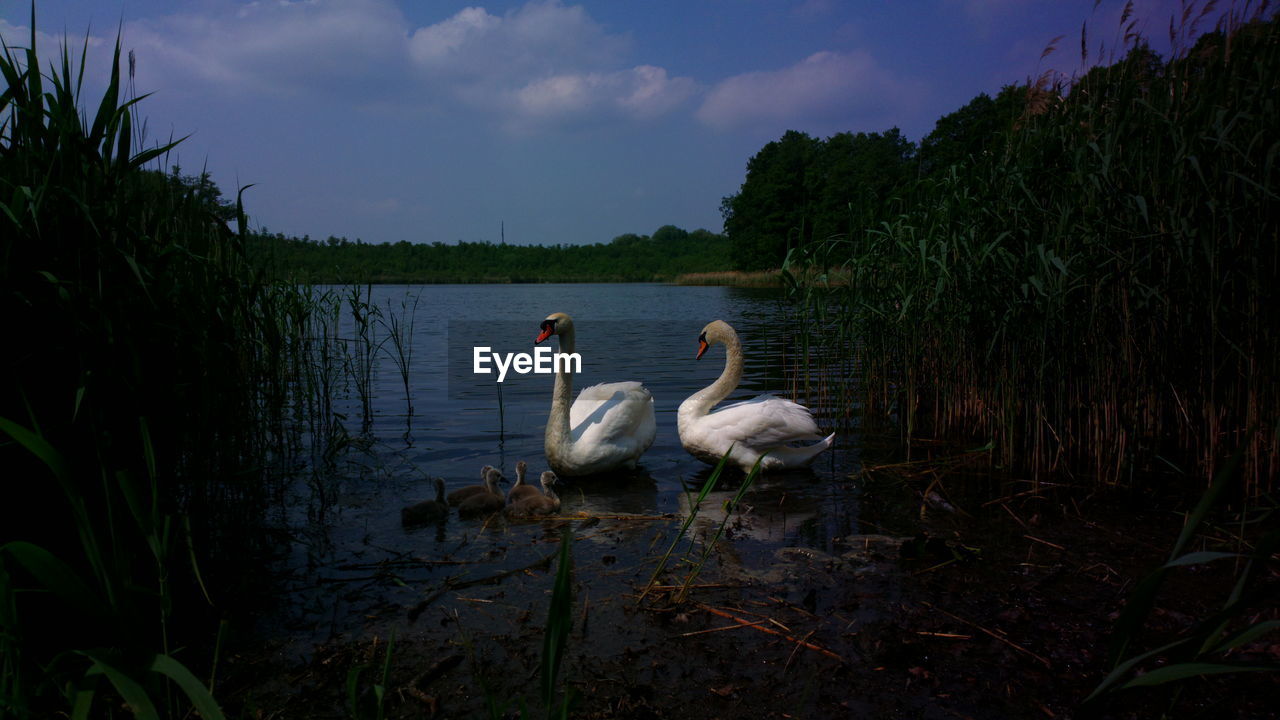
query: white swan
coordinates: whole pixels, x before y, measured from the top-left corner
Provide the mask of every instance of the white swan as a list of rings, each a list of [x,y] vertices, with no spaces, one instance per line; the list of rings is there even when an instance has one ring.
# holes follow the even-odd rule
[[[759,457],[764,456],[761,466],[762,472],[804,467],[833,443],[834,433],[811,445],[791,448],[788,443],[822,438],[808,408],[791,401],[767,395],[711,410],[738,386],[743,372],[743,354],[737,333],[726,323],[717,319],[706,326],[699,338],[699,349],[696,357],[700,359],[710,346],[719,343],[726,346],[726,365],[721,375],[714,383],[686,399],[678,408],[678,431],[683,447],[698,459],[715,465],[732,446],[730,461],[748,473]]]
[[[572,392],[572,375],[563,364],[557,363],[552,405],[545,432],[544,448],[549,464],[558,475],[583,476],[623,468],[634,468],[638,459],[652,444],[656,434],[656,424],[651,394],[638,382],[623,382],[600,384],[583,389],[570,407]],[[560,352],[568,355],[576,350],[573,320],[565,313],[553,313],[542,322],[535,343],[541,343],[553,334],[559,336]]]

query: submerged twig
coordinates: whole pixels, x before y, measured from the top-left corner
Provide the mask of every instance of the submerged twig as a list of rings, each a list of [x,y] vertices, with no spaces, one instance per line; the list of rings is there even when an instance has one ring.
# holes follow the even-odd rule
[[[706,583],[702,584],[695,584],[686,586],[691,589],[726,588],[739,588],[744,586],[738,585],[733,585],[717,583]],[[667,591],[678,590],[684,587],[684,585],[654,585],[649,588],[652,591]]]
[[[1026,654],[1037,660],[1047,668],[1052,669],[1051,662],[1039,655],[1009,640],[1001,635],[978,624],[960,617],[933,605],[926,601],[922,601],[922,605],[931,609],[939,612],[955,620],[970,626],[1025,654]]]
[[[1060,545],[1035,537],[1030,535],[1024,534],[1023,538],[1052,547],[1059,550],[1065,551],[1067,549]]]
[[[383,567],[446,566],[479,564],[483,561],[473,560],[430,560],[416,558],[407,560],[387,560],[365,563],[349,563],[336,566],[337,570],[347,570],[374,569]]]
[[[743,628],[748,627],[758,627],[767,621],[761,621],[742,623],[737,623],[733,625],[723,626],[678,634],[677,637],[688,637],[703,634]]]
[[[455,578],[447,578],[442,587],[425,598],[408,611],[408,620],[412,622],[436,600],[448,592],[482,584],[495,583],[512,575],[518,574],[539,567],[548,566],[553,555],[547,555],[523,567],[510,569],[488,576],[471,580],[456,581]]]
[[[732,614],[701,603],[694,603],[697,607],[714,614],[732,620],[740,625],[751,627],[759,631],[782,637],[788,641],[815,651],[843,663],[844,659],[834,652],[805,640],[799,639],[785,633],[764,626],[763,621],[756,623],[736,616]]]

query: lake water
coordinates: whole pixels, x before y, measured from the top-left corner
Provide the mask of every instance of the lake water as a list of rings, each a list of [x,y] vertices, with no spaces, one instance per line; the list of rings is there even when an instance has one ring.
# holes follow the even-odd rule
[[[249,708],[277,708],[290,717],[348,717],[346,689],[354,678],[371,701],[377,669],[388,663],[391,716],[488,717],[523,706],[539,707],[538,678],[561,532],[572,536],[571,625],[560,677],[585,717],[1027,717],[1047,711],[1045,687],[1067,713],[1103,674],[1101,659],[1113,612],[1144,563],[1160,564],[1177,531],[1163,509],[1143,517],[1107,498],[1094,500],[1086,522],[1073,496],[1031,494],[1029,481],[991,476],[980,453],[921,440],[911,463],[880,463],[900,451],[893,440],[858,431],[858,409],[803,392],[806,362],[777,291],[653,285],[504,285],[371,288],[371,303],[396,316],[407,341],[412,309],[408,396],[385,325],[375,322],[367,413],[349,373],[332,373],[338,431],[304,412],[314,451],[295,464],[265,519],[275,562],[249,582],[271,599],[255,605],[253,635],[233,650],[226,686]],[[471,349],[481,344],[502,352],[529,352],[541,320],[556,310],[573,315],[585,368],[575,387],[603,381],[641,380],[655,397],[658,436],[636,471],[562,483],[562,516],[544,519],[458,518],[423,527],[401,527],[400,508],[431,496],[430,476],[442,476],[450,489],[476,483],[484,463],[512,474],[516,461],[525,460],[535,475],[544,469],[543,437],[554,377],[513,374],[501,385],[469,371]],[[717,317],[738,329],[748,358],[743,385],[731,400],[774,391],[813,407],[820,428],[837,431],[836,444],[807,471],[765,476],[751,486],[729,518],[723,506],[741,486],[741,475],[721,479],[681,539],[679,529],[711,469],[683,451],[675,429],[678,403],[717,378],[725,361],[722,347],[695,361],[699,330]],[[810,375],[810,386],[828,388],[857,383],[847,370]],[[337,347],[357,348],[356,328],[344,310]],[[350,351],[330,356],[332,369],[354,362]],[[1230,586],[1224,577],[1203,575],[1204,588]],[[929,542],[903,543],[920,532]]]
[[[402,528],[400,508],[433,495],[427,476],[445,477],[448,490],[477,483],[482,465],[493,464],[513,479],[516,460],[527,461],[532,479],[546,468],[542,434],[551,402],[553,375],[509,373],[504,383],[469,372],[472,348],[481,344],[502,352],[531,352],[540,321],[554,311],[573,316],[584,372],[575,378],[575,391],[598,382],[641,380],[654,396],[658,435],[636,471],[585,481],[562,480],[563,515],[656,517],[687,512],[687,492],[697,492],[711,469],[683,451],[676,430],[676,409],[682,400],[715,380],[723,368],[724,348],[718,346],[696,361],[698,332],[711,320],[722,319],[737,328],[746,352],[745,380],[730,401],[770,391],[810,404],[823,431],[835,430],[837,409],[795,393],[799,352],[786,341],[792,332],[779,290],[633,284],[374,286],[370,301],[399,318],[404,347],[411,348],[408,398],[391,341],[374,357],[369,393],[372,416],[366,419],[353,386],[339,385],[340,401],[334,408],[351,438],[349,446],[288,486],[281,517],[289,538],[281,582],[282,613],[270,624],[304,651],[310,643],[357,635],[374,618],[393,619],[444,581],[446,570],[410,566],[421,560],[470,564],[467,571],[481,575],[524,565],[552,551],[551,534],[540,522],[450,518],[444,525]],[[855,532],[858,499],[846,479],[857,466],[857,448],[852,435],[840,434],[833,449],[820,456],[810,471],[761,478],[745,499],[745,517],[733,535],[735,558],[744,563],[790,545],[830,551],[839,538]],[[650,520],[608,534],[610,566],[634,571],[608,574],[595,593],[626,593],[665,548],[676,520]],[[709,498],[704,523],[717,521],[717,509],[737,488],[733,478]],[[387,339],[387,327],[374,323],[374,343]],[[341,325],[344,337],[355,333],[348,317]]]

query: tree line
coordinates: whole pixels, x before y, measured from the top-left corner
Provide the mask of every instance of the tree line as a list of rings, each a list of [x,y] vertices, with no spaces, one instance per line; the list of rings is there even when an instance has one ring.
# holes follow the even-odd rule
[[[668,281],[683,273],[718,271],[730,265],[728,238],[701,228],[691,232],[672,225],[663,225],[651,235],[622,234],[607,243],[541,246],[483,242],[433,243],[396,242],[375,244],[332,236],[322,241],[287,236],[263,230],[250,234],[248,249],[256,262],[286,269],[301,280],[322,283],[353,282],[401,283],[611,282]]]
[[[793,129],[767,144],[748,161],[746,177],[738,193],[723,198],[721,205],[725,233],[733,250],[734,269],[751,271],[780,267],[791,250],[805,247],[815,241],[844,236],[875,224],[905,208],[919,184],[937,179],[955,167],[998,151],[1002,138],[1024,110],[1027,87],[1010,84],[993,98],[983,92],[958,110],[939,119],[933,131],[917,144],[905,138],[897,127],[881,132],[841,132],[823,140]]]

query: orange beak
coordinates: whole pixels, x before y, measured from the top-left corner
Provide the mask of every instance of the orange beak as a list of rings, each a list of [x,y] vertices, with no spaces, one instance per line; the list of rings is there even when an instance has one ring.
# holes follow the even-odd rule
[[[539,344],[548,338],[552,333],[552,329],[549,327],[541,331],[541,333],[535,338],[535,344]]]
[[[708,343],[700,339],[699,344],[699,348],[695,359],[700,359],[709,347]]]

